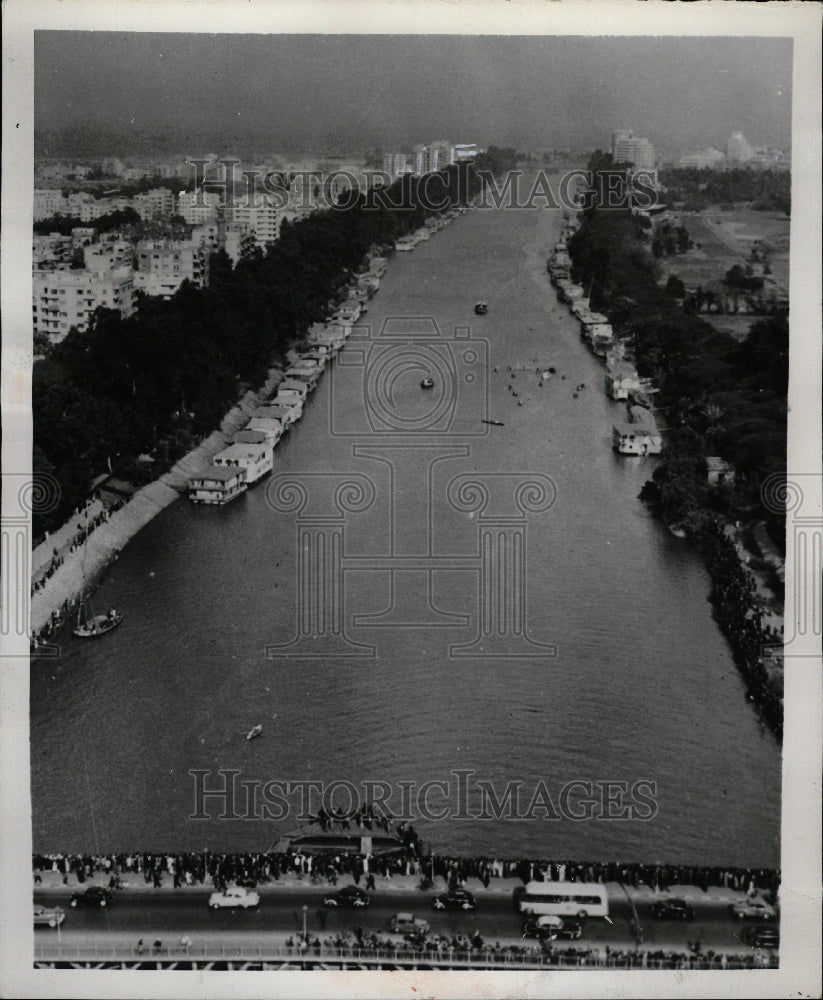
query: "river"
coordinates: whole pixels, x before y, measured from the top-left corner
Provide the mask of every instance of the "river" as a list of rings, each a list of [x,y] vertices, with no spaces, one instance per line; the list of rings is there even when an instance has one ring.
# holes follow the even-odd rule
[[[294,817],[221,819],[215,799],[196,820],[192,771],[239,770],[238,781],[303,780],[386,782],[397,805],[403,784],[445,781],[454,807],[457,769],[471,772],[467,818],[415,816],[415,827],[436,851],[512,856],[779,866],[780,750],[746,698],[729,650],[710,614],[708,577],[695,553],[653,520],[637,496],[653,467],[651,460],[619,458],[611,449],[611,424],[620,411],[604,394],[602,365],[584,348],[569,312],[555,301],[544,263],[561,227],[559,211],[471,211],[411,253],[397,253],[367,314],[313,396],[304,417],[277,446],[274,477],[224,509],[197,508],[182,499],[164,511],[129,543],[100,583],[99,603],[123,610],[123,626],[95,643],[66,638],[60,659],[32,665],[31,744],[34,848],[42,851],[261,850],[295,825]],[[519,782],[523,807],[545,786],[555,809],[532,809],[530,818],[478,818],[477,781]],[[629,818],[603,818],[602,781],[642,785],[655,804]],[[321,561],[333,559],[319,618],[306,618]],[[579,784],[565,809],[562,790],[572,782],[591,782],[599,803],[587,819]],[[289,479],[307,492],[303,509],[287,509],[296,492],[275,488]],[[421,370],[434,373],[435,389],[420,389]],[[264,734],[250,743],[243,734],[260,721]],[[444,789],[433,787],[427,803],[439,809]],[[489,314],[475,317],[473,304],[483,298]],[[544,382],[536,372],[556,368]]]

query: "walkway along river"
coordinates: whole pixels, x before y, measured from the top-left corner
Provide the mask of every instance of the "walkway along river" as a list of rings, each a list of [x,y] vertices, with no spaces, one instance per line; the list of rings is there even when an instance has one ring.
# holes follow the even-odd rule
[[[612,407],[602,390],[602,368],[581,343],[572,317],[554,301],[544,262],[561,226],[559,212],[474,211],[408,254],[397,254],[360,328],[323,379],[303,419],[277,447],[274,477],[225,509],[195,509],[184,501],[168,507],[128,545],[102,581],[100,602],[123,610],[124,625],[99,643],[68,642],[59,660],[35,664],[32,674],[32,780],[35,850],[260,850],[295,822],[217,819],[194,820],[192,770],[239,769],[241,780],[383,780],[400,795],[400,782],[449,781],[452,769],[469,769],[501,791],[506,781],[521,781],[526,803],[541,780],[555,797],[570,781],[654,782],[656,811],[650,820],[414,819],[422,838],[438,852],[779,866],[780,753],[746,701],[731,656],[711,617],[707,576],[694,552],[655,522],[636,497],[652,466],[611,452]],[[320,522],[340,562],[328,581],[334,600],[310,605],[310,569],[297,556],[318,544]],[[421,365],[459,387],[455,411],[440,410],[441,390],[420,391]],[[480,621],[502,622],[507,635],[522,632],[510,649],[496,635],[477,635]],[[379,332],[393,334],[403,365],[373,350]],[[424,336],[432,321],[449,347],[434,358]],[[527,492],[512,504],[519,482],[543,485],[550,507]],[[345,622],[345,650],[321,616],[322,609]],[[248,744],[244,733],[260,721],[264,735]],[[278,490],[279,476],[298,483],[297,491]],[[488,302],[488,315],[473,314],[478,299]],[[536,373],[552,366],[557,374],[542,382]],[[489,492],[485,507],[472,480]]]

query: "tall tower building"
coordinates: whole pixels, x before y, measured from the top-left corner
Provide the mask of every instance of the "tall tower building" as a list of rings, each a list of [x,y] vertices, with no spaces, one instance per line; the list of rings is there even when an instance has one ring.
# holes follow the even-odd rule
[[[618,129],[612,135],[612,156],[615,163],[629,163],[640,169],[653,169],[656,162],[656,153],[653,145],[648,139],[635,137],[631,129]]]

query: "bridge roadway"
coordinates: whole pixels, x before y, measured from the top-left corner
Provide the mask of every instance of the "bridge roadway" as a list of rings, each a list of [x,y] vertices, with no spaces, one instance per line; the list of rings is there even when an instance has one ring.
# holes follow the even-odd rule
[[[331,888],[307,884],[262,886],[260,907],[247,910],[211,910],[207,905],[209,886],[158,889],[132,886],[116,893],[113,904],[104,908],[70,908],[72,887],[35,885],[34,902],[65,908],[67,918],[59,930],[38,927],[35,933],[35,957],[41,961],[83,961],[140,958],[135,949],[140,938],[149,951],[155,941],[162,941],[163,960],[192,958],[253,960],[268,956],[274,963],[304,961],[309,958],[287,950],[286,942],[302,933],[304,917],[310,938],[323,942],[360,927],[366,935],[377,934],[381,940],[402,943],[402,937],[389,935],[385,927],[392,913],[404,911],[429,920],[432,934],[471,936],[478,930],[488,946],[531,946],[535,941],[521,939],[522,915],[516,911],[508,887],[475,892],[477,907],[473,912],[434,910],[435,892],[424,892],[410,885],[387,884],[380,880],[367,908],[325,908],[322,903]],[[689,952],[689,943],[699,938],[704,950],[751,956],[752,951],[741,942],[741,925],[728,914],[728,898],[687,894],[695,910],[695,920],[685,923],[655,920],[650,910],[657,895],[643,898],[610,888],[610,920],[588,918],[581,940],[555,942],[555,949],[599,949],[606,958],[606,951],[634,951],[638,944],[632,926],[633,902],[643,931],[640,950]],[[334,949],[323,948],[322,961],[336,961]],[[188,950],[178,947],[183,935],[192,940]],[[375,964],[378,958],[363,957],[361,962]]]

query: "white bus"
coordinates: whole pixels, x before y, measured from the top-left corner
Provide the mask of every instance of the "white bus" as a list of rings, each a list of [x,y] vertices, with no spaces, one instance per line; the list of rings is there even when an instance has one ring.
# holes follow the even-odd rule
[[[606,917],[608,913],[608,898],[605,886],[597,883],[538,881],[532,881],[515,890],[515,901],[521,913],[537,915],[553,915],[583,919],[587,917]]]

